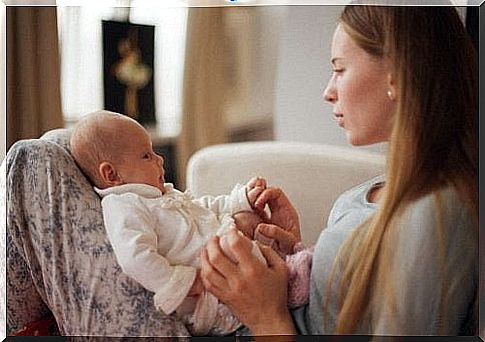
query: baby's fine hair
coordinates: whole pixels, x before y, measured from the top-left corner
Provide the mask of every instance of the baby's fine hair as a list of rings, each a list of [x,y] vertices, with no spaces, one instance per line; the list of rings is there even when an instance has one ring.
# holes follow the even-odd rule
[[[76,125],[71,135],[70,143],[71,153],[77,164],[84,174],[86,175],[93,185],[99,188],[103,188],[103,182],[99,173],[99,165],[104,161],[113,162],[118,160],[120,152],[123,148],[126,141],[119,136],[120,131],[116,129],[116,123],[120,123],[126,121],[132,121],[132,119],[124,115],[109,111],[101,110],[85,115]]]

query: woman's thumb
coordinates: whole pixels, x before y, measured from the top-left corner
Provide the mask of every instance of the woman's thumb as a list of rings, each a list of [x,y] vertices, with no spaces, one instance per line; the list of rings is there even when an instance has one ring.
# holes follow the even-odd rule
[[[257,241],[256,242],[262,253],[267,262],[268,266],[271,267],[279,268],[286,267],[285,263],[277,253],[270,247],[264,245]]]

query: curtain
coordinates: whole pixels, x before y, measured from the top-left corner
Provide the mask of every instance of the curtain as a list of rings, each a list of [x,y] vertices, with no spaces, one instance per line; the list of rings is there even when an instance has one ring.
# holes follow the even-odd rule
[[[260,135],[255,134],[256,139],[271,139],[272,123],[280,33],[286,17],[286,8],[274,6],[235,6],[231,7],[190,8],[187,20],[187,24],[181,130],[177,143],[177,172],[181,189],[185,187],[186,165],[191,155],[198,150],[209,145],[218,144],[234,141],[246,141],[250,132],[259,130]],[[238,132],[244,132],[239,137]]]
[[[2,162],[5,156],[6,148],[6,113],[5,102],[0,108],[0,127],[1,131],[0,135],[1,139],[0,144],[0,159]],[[6,6],[0,6],[0,51],[2,51],[2,56],[6,56]],[[6,92],[6,58],[2,58],[0,61],[0,81],[1,79],[0,88],[0,94],[4,94],[4,99]],[[0,321],[2,321],[2,318],[0,314]]]
[[[13,6],[7,8],[7,139],[7,150],[17,140],[27,138],[37,138],[46,131],[55,128],[63,127],[60,92],[60,76],[56,13],[56,7],[29,7]]]
[[[230,72],[235,59],[225,31],[225,14],[227,10],[223,7],[216,7],[212,8],[189,8],[187,24],[187,36],[182,108],[182,120],[181,131],[177,144],[177,159],[179,188],[185,188],[186,165],[189,158],[197,150],[208,145],[224,143],[227,141],[226,130],[226,120],[224,110],[226,98],[229,94],[228,88],[230,84]]]

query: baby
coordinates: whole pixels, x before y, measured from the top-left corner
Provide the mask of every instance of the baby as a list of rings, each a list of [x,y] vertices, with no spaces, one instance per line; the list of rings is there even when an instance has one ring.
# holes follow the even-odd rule
[[[149,135],[141,125],[127,116],[107,111],[98,111],[84,117],[76,126],[71,137],[71,152],[77,164],[90,180],[101,197],[105,227],[118,262],[124,272],[154,294],[154,303],[157,308],[167,314],[175,313],[187,326],[193,335],[224,335],[234,331],[242,325],[229,309],[203,288],[199,274],[201,249],[213,235],[221,236],[221,245],[224,246],[224,235],[231,229],[237,228],[246,236],[253,238],[256,226],[264,220],[253,210],[254,203],[266,186],[266,181],[258,177],[251,179],[245,186],[237,184],[229,195],[213,197],[209,196],[195,198],[187,191],[182,193],[164,180],[163,158],[154,153]],[[266,262],[257,245],[253,241],[253,252],[262,262]]]

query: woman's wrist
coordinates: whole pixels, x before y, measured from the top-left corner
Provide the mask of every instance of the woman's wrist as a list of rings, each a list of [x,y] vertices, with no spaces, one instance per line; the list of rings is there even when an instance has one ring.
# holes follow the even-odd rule
[[[289,312],[287,308],[283,309],[279,314],[273,315],[265,315],[264,319],[260,319],[255,325],[248,326],[252,332],[253,336],[276,335],[296,335],[296,330],[293,321]]]

